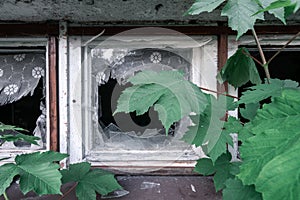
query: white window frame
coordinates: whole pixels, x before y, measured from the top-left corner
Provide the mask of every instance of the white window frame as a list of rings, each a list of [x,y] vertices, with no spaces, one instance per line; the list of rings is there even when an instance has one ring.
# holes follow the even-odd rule
[[[83,46],[91,37],[67,36],[60,36],[59,52],[60,58],[59,76],[60,110],[60,125],[65,126],[60,128],[60,146],[62,151],[69,154],[69,163],[75,163],[83,161],[87,161],[91,162],[93,166],[108,166],[118,168],[129,168],[166,167],[194,167],[196,161],[200,156],[204,156],[200,150],[192,147],[187,148],[186,152],[181,152],[181,157],[176,160],[168,160],[167,153],[164,159],[157,159],[158,153],[156,152],[146,160],[132,159],[134,153],[109,152],[105,151],[99,152],[98,157],[95,154],[86,159],[86,155],[90,155],[89,149],[84,148],[89,146],[89,142],[83,134],[90,131],[83,126],[83,116],[89,115],[84,110],[82,106],[91,102],[84,102],[83,96],[90,92],[88,87],[81,91],[83,81],[89,85],[90,80],[86,74],[81,72],[81,68],[89,65],[89,59],[82,59],[87,56],[87,50]],[[199,86],[212,90],[217,91],[217,82],[216,78],[217,72],[217,36],[199,36],[199,38],[209,37],[213,38],[213,45],[197,47],[193,47],[193,51],[199,55],[194,57],[192,65],[195,66],[202,65],[200,69],[195,67],[191,69],[191,80]],[[203,55],[204,51],[209,51],[212,55],[213,59],[209,60],[198,58]],[[200,74],[211,78],[200,79]],[[165,42],[175,43],[173,41],[168,41],[166,38]],[[189,44],[182,43],[183,47]],[[212,60],[214,64],[212,68],[211,64]],[[148,156],[152,152],[147,152]],[[102,157],[102,161],[97,159]]]

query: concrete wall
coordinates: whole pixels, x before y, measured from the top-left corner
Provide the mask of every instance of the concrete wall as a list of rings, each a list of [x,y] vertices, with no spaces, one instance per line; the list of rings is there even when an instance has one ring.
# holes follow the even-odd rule
[[[204,13],[198,16],[183,16],[183,14],[192,4],[195,0],[110,0],[2,0],[0,3],[0,21],[5,22],[29,22],[52,21],[65,20],[76,23],[117,24],[133,24],[137,25],[141,24],[172,24],[176,25],[193,24],[204,24],[211,25],[217,22],[224,22],[228,19],[224,17],[220,17],[220,9],[212,13]],[[290,18],[290,23],[300,23],[300,12]],[[269,16],[267,18],[272,21],[275,19]],[[281,24],[276,19],[273,23]]]

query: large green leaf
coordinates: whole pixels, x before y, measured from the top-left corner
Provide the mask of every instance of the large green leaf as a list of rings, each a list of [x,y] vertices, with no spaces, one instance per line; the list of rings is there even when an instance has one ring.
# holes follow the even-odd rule
[[[290,88],[297,88],[299,84],[298,83],[294,81],[288,80],[271,79],[269,84],[262,84],[250,87],[249,87],[247,91],[243,92],[241,97],[239,101],[237,102],[240,104],[245,104],[256,103],[268,98],[272,96],[272,97],[276,97],[281,96],[283,89]]]
[[[154,105],[154,109],[158,112],[159,119],[162,121],[167,133],[169,128],[174,122],[178,121],[183,117],[188,115],[192,112],[199,114],[204,110],[207,104],[207,100],[205,96],[197,86],[184,79],[184,75],[176,71],[163,71],[158,73],[151,71],[143,71],[128,80],[134,85],[124,90],[118,101],[118,105],[115,113],[122,112],[128,113],[131,112],[136,111],[138,115],[144,114],[150,107]]]
[[[237,39],[242,35],[248,31],[249,29],[253,29],[253,27],[257,19],[264,19],[263,13],[260,13],[256,15],[252,15],[255,13],[259,10],[260,10],[260,7],[255,0],[228,0],[227,3],[223,9],[221,15],[223,16],[227,16],[228,18],[228,24],[232,29],[237,31],[238,32],[237,37]]]
[[[257,179],[256,184],[257,191],[261,191],[263,195],[263,199],[268,200],[280,200],[284,199],[293,200],[300,200],[300,167],[299,169],[300,163],[300,158],[299,154],[300,150],[300,140],[298,137],[298,141],[295,142],[295,144],[266,164],[260,173]]]
[[[235,168],[240,164],[238,163],[230,163],[231,157],[232,156],[228,153],[221,155],[216,161],[214,165],[212,161],[212,160],[208,158],[203,158],[198,160],[194,170],[196,172],[203,175],[213,175],[214,173],[214,183],[216,191],[218,191],[224,188],[225,186],[224,184],[228,178],[233,178],[235,174],[233,172],[236,170],[231,170]]]
[[[0,181],[1,185],[0,190],[1,194],[4,192],[6,187],[8,187],[11,182],[16,175],[20,175],[20,189],[24,194],[30,191],[33,191],[40,195],[45,194],[60,194],[61,179],[61,175],[58,170],[59,169],[59,165],[53,162],[59,161],[67,157],[67,155],[58,153],[56,152],[48,151],[43,153],[37,152],[28,154],[24,154],[16,156],[15,160],[16,164],[6,164],[0,167]]]
[[[20,176],[20,188],[23,193],[26,193],[30,191],[33,191],[40,195],[45,194],[60,194],[61,179],[61,175],[58,170],[60,166],[56,162],[61,160],[67,157],[69,155],[51,151],[47,151],[42,153],[38,152],[35,153],[18,155],[15,159],[16,165],[18,169]]]
[[[1,195],[5,192],[6,188],[8,188],[13,180],[13,179],[18,173],[18,171],[16,165],[9,163],[10,164],[5,164],[1,166],[0,167],[0,195]]]
[[[222,3],[226,1],[224,0],[196,0],[195,2],[189,9],[185,14],[194,15],[201,14],[199,13],[206,12],[210,12],[216,8]]]
[[[99,194],[105,195],[115,190],[122,188],[118,183],[114,177],[114,175],[108,172],[101,169],[91,169],[90,163],[84,162],[70,165],[69,169],[62,170],[61,172],[63,176],[62,181],[63,183],[72,182],[77,182],[76,191],[76,195],[79,200],[96,200],[96,192],[101,193]]]
[[[195,126],[191,126],[182,139],[190,144],[194,144],[197,146],[202,146],[206,154],[210,156],[210,158],[214,161],[222,154],[226,152],[226,144],[232,143],[232,139],[227,131],[223,131],[223,126],[225,122],[220,119],[225,116],[226,112],[227,104],[227,98],[221,95],[217,100],[213,95],[208,96],[209,104],[201,115],[192,116],[191,118]]]
[[[300,91],[296,89],[287,89],[282,91],[282,95],[279,97],[275,97],[271,103],[264,105],[262,109],[258,110],[256,117],[252,120],[250,129],[255,135],[244,142],[240,149],[241,155],[243,162],[240,169],[240,173],[238,176],[246,185],[255,184],[258,176],[262,176],[260,174],[268,164],[270,162],[278,156],[288,151],[290,147],[291,147],[299,141],[300,135]]]
[[[227,81],[236,88],[241,86],[248,82],[249,81],[253,83],[254,84],[260,84],[261,80],[259,75],[255,64],[252,58],[245,54],[249,54],[248,50],[245,48],[239,48],[234,55],[230,57],[227,61],[225,65],[222,69],[220,73],[221,77],[223,81]]]
[[[248,186],[243,185],[241,181],[235,178],[236,179],[229,179],[225,182],[225,186],[226,186],[222,193],[223,195],[223,200],[261,200],[262,198],[261,193],[256,192],[254,185]]]

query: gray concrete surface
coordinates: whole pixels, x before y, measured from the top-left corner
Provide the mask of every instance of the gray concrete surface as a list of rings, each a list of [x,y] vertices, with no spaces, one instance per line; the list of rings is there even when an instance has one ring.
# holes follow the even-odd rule
[[[192,176],[119,176],[118,178],[120,185],[122,185],[125,190],[129,191],[128,195],[118,198],[110,198],[107,200],[221,200],[221,193],[216,193],[213,184],[212,177]],[[22,195],[17,184],[13,184],[8,190],[8,195],[11,200],[56,200],[60,199],[60,195],[48,195],[37,197],[34,193],[30,192],[25,196]],[[75,192],[74,191],[69,194],[62,199],[66,200],[76,200]],[[62,192],[64,193],[72,187],[72,184],[67,184],[62,187]],[[103,199],[98,194],[97,199]]]
[[[183,13],[193,4],[194,0],[153,0],[149,1],[141,0],[62,0],[1,0],[0,3],[0,21],[5,22],[12,22],[16,21],[29,22],[54,21],[65,20],[76,23],[95,23],[99,24],[103,23],[118,24],[161,24],[176,24],[180,25],[189,24],[205,24],[209,25],[218,22],[227,22],[227,17],[220,17],[220,8],[212,13],[204,13],[198,16],[183,16]],[[289,24],[299,23],[300,19],[300,11],[298,13],[290,17]],[[283,24],[269,15],[266,17],[275,24]]]

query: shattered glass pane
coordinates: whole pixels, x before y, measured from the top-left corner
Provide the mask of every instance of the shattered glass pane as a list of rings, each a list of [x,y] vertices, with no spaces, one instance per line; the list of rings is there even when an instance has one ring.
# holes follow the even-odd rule
[[[130,150],[157,150],[172,144],[172,140],[176,137],[180,137],[180,134],[176,133],[178,131],[180,122],[175,124],[171,127],[167,136],[164,128],[159,121],[157,114],[151,114],[151,110],[144,116],[137,116],[133,113],[129,114],[118,114],[112,117],[112,111],[115,110],[117,100],[122,91],[129,86],[127,80],[139,71],[148,70],[160,71],[163,70],[181,70],[185,74],[187,79],[189,79],[192,55],[191,49],[160,49],[148,48],[131,50],[127,49],[101,49],[96,48],[91,50],[91,62],[92,68],[91,72],[95,84],[93,96],[95,109],[99,115],[93,115],[94,124],[98,124],[93,141],[93,148],[98,149],[103,147],[115,149]],[[156,124],[153,126],[149,125],[150,122]],[[188,127],[188,121],[184,125]]]
[[[83,136],[85,141],[83,143],[85,159],[91,162],[99,162],[107,166],[125,166],[133,164],[144,165],[143,161],[149,161],[153,165],[165,166],[176,160],[185,161],[195,160],[199,158],[188,144],[183,141],[182,137],[192,123],[190,117],[185,117],[178,122],[174,123],[167,134],[162,124],[159,120],[157,112],[150,108],[144,115],[137,116],[135,112],[113,114],[116,108],[118,99],[123,90],[130,86],[128,79],[141,71],[150,70],[158,72],[164,70],[178,70],[184,73],[185,78],[193,82],[197,85],[215,91],[217,87],[217,82],[215,78],[217,74],[217,38],[213,36],[198,36],[192,38],[173,32],[154,28],[153,31],[166,34],[147,35],[147,30],[127,33],[107,38],[105,37],[94,41],[83,47],[84,51],[84,64],[82,84],[83,96],[83,116],[84,127]]]

